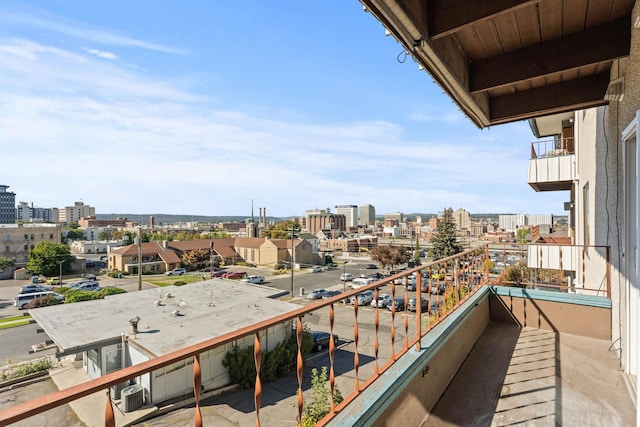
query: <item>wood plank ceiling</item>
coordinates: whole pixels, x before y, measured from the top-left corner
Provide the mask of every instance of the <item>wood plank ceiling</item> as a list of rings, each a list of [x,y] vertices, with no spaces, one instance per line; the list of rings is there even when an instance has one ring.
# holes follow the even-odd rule
[[[360,0],[364,7],[380,21],[476,124],[483,127],[607,104],[605,94],[610,81],[610,70],[614,60],[629,55],[631,40],[631,13],[636,0]]]

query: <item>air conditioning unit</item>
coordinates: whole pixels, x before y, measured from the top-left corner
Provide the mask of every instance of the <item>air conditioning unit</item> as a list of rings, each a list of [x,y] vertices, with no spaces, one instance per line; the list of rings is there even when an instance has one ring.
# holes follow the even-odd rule
[[[140,384],[136,384],[124,388],[121,393],[121,403],[120,403],[122,412],[126,413],[137,409],[143,406],[144,402],[144,389]]]
[[[126,381],[121,383],[113,385],[110,390],[111,399],[115,401],[119,401],[121,398],[121,393],[125,388],[129,386],[129,383],[130,382]]]

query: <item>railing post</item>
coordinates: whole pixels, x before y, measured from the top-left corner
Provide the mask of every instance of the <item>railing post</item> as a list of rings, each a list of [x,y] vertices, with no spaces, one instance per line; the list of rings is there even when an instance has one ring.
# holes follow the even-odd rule
[[[298,384],[297,395],[297,410],[298,408],[297,421],[298,425],[302,425],[303,401],[302,385],[303,367],[303,360],[301,348],[302,348],[303,327],[302,322],[302,317],[298,317],[296,323],[296,336],[298,351],[297,356],[296,367]]]
[[[195,427],[202,427],[203,421],[200,407],[199,402],[200,402],[201,388],[202,383],[201,378],[201,369],[199,361],[199,355],[194,355],[193,374],[194,380],[193,384],[194,388],[195,412]]]
[[[334,398],[335,388],[335,372],[334,368],[335,356],[335,346],[333,330],[334,328],[334,306],[332,303],[329,307],[330,336],[329,348],[330,368],[330,374],[329,378],[330,388],[330,413],[332,416],[335,412]]]
[[[378,335],[379,329],[379,309],[378,307],[379,289],[375,288],[374,296],[374,300],[376,304],[374,319],[375,336],[374,339],[374,371],[376,376],[379,375],[378,357],[379,351],[379,339]]]
[[[256,415],[256,427],[260,426],[259,412],[261,404],[262,391],[260,375],[261,359],[261,346],[259,336],[259,330],[254,335],[254,360],[256,371],[256,378],[254,392],[254,400]]]
[[[107,388],[106,396],[107,398],[105,410],[105,427],[116,427],[113,408],[112,403],[112,401],[110,397],[110,388]]]
[[[355,392],[358,393],[360,391],[358,374],[359,372],[359,362],[358,343],[359,339],[358,316],[358,300],[357,295],[354,299],[354,361],[355,383]]]

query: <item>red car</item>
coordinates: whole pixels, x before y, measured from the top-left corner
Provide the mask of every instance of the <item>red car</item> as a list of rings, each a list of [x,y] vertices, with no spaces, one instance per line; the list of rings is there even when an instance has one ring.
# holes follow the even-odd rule
[[[246,272],[242,271],[237,271],[239,272],[230,272],[226,273],[221,276],[222,278],[231,279],[240,279],[246,276]]]

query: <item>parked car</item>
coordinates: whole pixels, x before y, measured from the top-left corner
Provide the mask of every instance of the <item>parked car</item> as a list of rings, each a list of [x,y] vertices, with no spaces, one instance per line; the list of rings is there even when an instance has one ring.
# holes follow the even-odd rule
[[[241,282],[256,284],[262,284],[265,282],[265,278],[263,276],[251,275],[242,279]]]
[[[404,298],[394,298],[396,299],[392,299],[390,303],[388,304],[386,308],[390,311],[395,307],[395,311],[403,311],[405,308],[405,302]]]
[[[320,266],[312,266],[309,270],[310,273],[315,273],[322,272],[322,267]]]
[[[336,270],[338,266],[336,264],[330,263],[332,264],[328,264],[326,267],[327,270]]]
[[[438,283],[432,284],[431,289],[431,294],[436,295],[438,294],[443,295],[445,292],[445,286],[444,282],[440,282],[438,285]]]
[[[25,294],[37,292],[43,292],[52,291],[52,287],[43,285],[35,284],[28,284],[30,285],[25,285],[20,289],[19,294]]]
[[[324,295],[325,295],[327,291],[324,289],[314,289],[316,290],[313,290],[307,295],[307,299],[312,300],[318,299],[322,299]]]
[[[363,277],[359,277],[352,280],[352,286],[351,284],[352,289],[356,289],[367,285],[376,281],[376,279],[372,278]]]
[[[326,291],[324,295],[322,297],[323,299],[327,299],[337,295],[341,294],[342,292],[338,290],[333,290],[329,291]]]
[[[84,279],[88,280],[92,280],[96,281],[97,279],[97,277],[93,274],[90,273],[85,275]]]
[[[319,331],[312,331],[313,350],[320,351],[324,348],[328,348],[331,338],[331,334],[327,332]],[[333,337],[334,345],[337,345],[339,340],[338,336],[334,334]]]
[[[371,306],[375,308],[386,308],[389,303],[390,305],[392,300],[390,295],[388,294],[379,294],[377,299],[375,299],[371,302]]]
[[[213,272],[210,277],[222,277],[224,275],[228,273],[228,271],[226,270],[218,270]]]
[[[407,309],[407,311],[416,312],[417,310],[417,301],[416,297],[411,297],[408,302]],[[425,299],[421,298],[420,303],[420,309],[421,313],[426,313],[426,312],[429,308],[429,301]]]
[[[340,275],[340,280],[344,282],[349,281],[353,281],[354,277],[351,273],[344,273]]]
[[[60,300],[64,300],[64,296],[54,292],[50,291],[45,291],[41,292],[37,292],[17,295],[14,301],[14,306],[20,309],[26,309],[30,303],[34,300],[42,298],[53,297]]]
[[[374,292],[369,290],[360,293],[355,296],[352,296],[349,302],[349,303],[354,305],[356,298],[359,306],[366,305],[370,305],[373,300],[374,296]]]
[[[186,269],[184,268],[173,268],[175,269],[166,272],[166,275],[171,276],[178,275],[182,275],[186,274]]]
[[[80,282],[70,286],[70,289],[73,290],[89,291],[96,292],[100,291],[102,289],[97,281],[86,281],[84,282]]]
[[[376,279],[378,280],[383,278],[386,277],[385,274],[379,272],[375,272],[367,275],[367,277]]]
[[[51,277],[47,279],[46,283],[49,285],[54,286],[58,286],[62,284],[62,279],[61,281],[60,277]]]
[[[233,272],[228,272],[222,275],[221,277],[227,279],[241,279],[245,277],[246,276],[246,272],[244,271],[237,271]]]
[[[370,263],[368,264],[366,264],[365,268],[368,269],[376,269],[378,268],[376,264]]]

